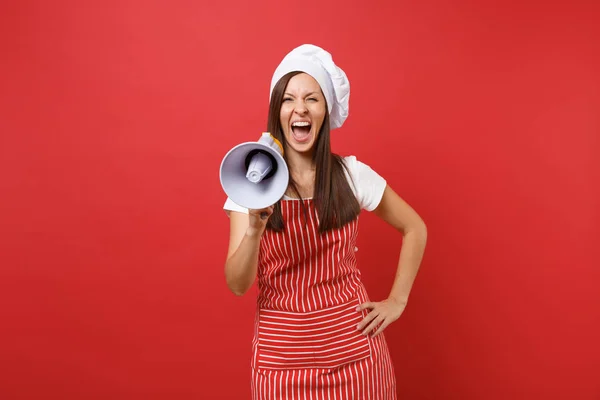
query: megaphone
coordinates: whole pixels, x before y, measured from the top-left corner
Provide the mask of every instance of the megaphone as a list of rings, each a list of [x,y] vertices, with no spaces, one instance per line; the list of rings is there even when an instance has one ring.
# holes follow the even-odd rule
[[[261,209],[271,206],[281,199],[287,189],[289,181],[289,171],[283,156],[283,148],[280,142],[267,132],[262,134],[258,142],[248,142],[237,145],[226,154],[221,163],[220,172],[220,181],[223,189],[230,199],[239,206],[251,209]]]

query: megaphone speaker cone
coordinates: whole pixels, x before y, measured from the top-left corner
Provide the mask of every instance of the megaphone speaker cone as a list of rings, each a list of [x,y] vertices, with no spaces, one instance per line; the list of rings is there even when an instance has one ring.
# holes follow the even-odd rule
[[[223,190],[232,201],[242,207],[250,209],[261,209],[271,206],[281,199],[287,188],[289,181],[289,171],[282,155],[274,149],[259,142],[248,142],[237,145],[226,154],[222,161],[220,171],[220,179]]]

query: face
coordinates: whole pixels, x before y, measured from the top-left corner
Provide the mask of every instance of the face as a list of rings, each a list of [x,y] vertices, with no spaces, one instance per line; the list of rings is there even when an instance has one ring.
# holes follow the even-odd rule
[[[291,78],[286,88],[284,95],[280,113],[280,121],[283,132],[288,145],[288,149],[301,153],[311,152],[324,120],[327,110],[326,105],[326,101],[322,93],[320,86],[314,78],[305,73],[301,73]]]

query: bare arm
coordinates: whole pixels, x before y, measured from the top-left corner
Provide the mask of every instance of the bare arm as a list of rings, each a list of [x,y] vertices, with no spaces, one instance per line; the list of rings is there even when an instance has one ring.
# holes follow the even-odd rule
[[[358,325],[357,329],[367,335],[379,326],[372,336],[377,336],[392,322],[398,319],[404,311],[412,287],[421,263],[427,239],[427,229],[425,224],[418,214],[387,185],[380,203],[374,213],[402,233],[403,238],[396,275],[388,299],[378,302],[367,302],[360,305],[357,310],[371,309],[368,314]]]
[[[425,223],[412,207],[402,199],[388,186],[385,190],[382,200],[374,212],[378,216],[402,233],[403,238],[396,275],[389,297],[406,304],[407,301],[422,260],[427,240],[427,229]]]
[[[228,251],[225,266],[225,276],[228,287],[235,294],[240,296],[246,293],[250,288],[256,279],[260,244],[260,240],[265,229],[268,218],[272,212],[272,207],[262,210],[249,210],[249,214],[231,211],[230,214],[230,234]],[[260,214],[266,212],[266,218],[261,218]]]

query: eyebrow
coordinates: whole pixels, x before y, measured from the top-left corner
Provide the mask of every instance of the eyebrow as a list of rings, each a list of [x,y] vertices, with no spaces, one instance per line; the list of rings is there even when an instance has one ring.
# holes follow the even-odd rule
[[[306,95],[306,96],[319,95],[319,93],[315,91],[311,92],[307,94]],[[292,97],[296,97],[290,93],[286,92],[285,91],[284,95],[290,96]]]

